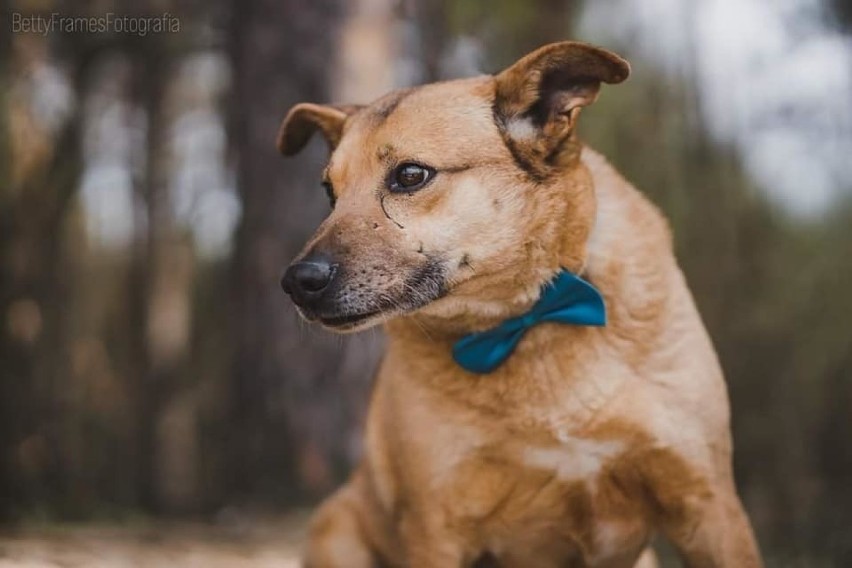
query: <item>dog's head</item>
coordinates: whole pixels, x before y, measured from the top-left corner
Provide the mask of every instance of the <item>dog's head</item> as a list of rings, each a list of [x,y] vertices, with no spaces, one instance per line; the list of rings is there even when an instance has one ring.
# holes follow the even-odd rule
[[[332,153],[322,180],[332,206],[331,213],[285,273],[281,283],[306,318],[340,331],[362,329],[389,317],[419,310],[446,317],[463,315],[466,311],[533,292],[563,264],[580,261],[594,213],[594,196],[587,179],[570,173],[586,171],[579,165],[580,145],[573,136],[580,109],[595,101],[601,83],[620,83],[630,74],[627,62],[611,52],[580,43],[565,42],[544,46],[497,75],[435,84],[394,92],[366,106],[333,106],[303,103],[291,109],[281,127],[277,144],[284,155],[297,153],[317,130],[326,138]]]

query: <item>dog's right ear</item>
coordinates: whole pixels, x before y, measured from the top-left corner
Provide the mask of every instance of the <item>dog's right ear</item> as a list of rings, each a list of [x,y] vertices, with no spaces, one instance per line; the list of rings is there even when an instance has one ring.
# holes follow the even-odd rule
[[[277,139],[277,147],[282,154],[289,156],[298,153],[307,143],[316,130],[322,131],[331,151],[335,148],[339,142],[342,135],[343,127],[347,119],[362,107],[358,105],[324,105],[309,103],[300,103],[291,108],[280,127]]]
[[[532,170],[542,170],[558,164],[565,142],[573,135],[580,110],[594,102],[598,95],[601,83],[615,84],[624,81],[630,73],[630,66],[624,59],[609,51],[583,43],[566,41],[545,46],[524,57],[495,77],[494,115],[506,141],[516,158]]]

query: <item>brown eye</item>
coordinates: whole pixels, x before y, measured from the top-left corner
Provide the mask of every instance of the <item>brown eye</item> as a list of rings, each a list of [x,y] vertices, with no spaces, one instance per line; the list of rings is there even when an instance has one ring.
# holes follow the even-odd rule
[[[425,185],[434,175],[434,169],[414,163],[405,163],[398,166],[392,173],[389,186],[391,191],[398,192],[411,192],[419,189]]]

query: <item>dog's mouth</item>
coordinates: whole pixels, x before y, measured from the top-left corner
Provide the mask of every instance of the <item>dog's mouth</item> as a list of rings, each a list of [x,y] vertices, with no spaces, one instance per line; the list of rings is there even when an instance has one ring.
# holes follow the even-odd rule
[[[366,312],[328,317],[321,316],[317,318],[323,326],[339,331],[351,330],[382,314],[382,310],[374,310]]]

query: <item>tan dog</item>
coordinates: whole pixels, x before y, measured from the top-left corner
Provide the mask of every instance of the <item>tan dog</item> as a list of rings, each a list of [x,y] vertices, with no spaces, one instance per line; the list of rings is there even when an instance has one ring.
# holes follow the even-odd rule
[[[323,182],[335,207],[281,281],[306,318],[335,330],[359,330],[384,321],[390,343],[376,382],[367,424],[365,457],[352,479],[322,506],[311,525],[306,564],[312,568],[501,566],[525,568],[578,566],[625,567],[655,564],[647,545],[657,530],[668,537],[691,567],[756,567],[762,562],[733,483],[727,393],[718,361],[673,255],[669,228],[659,212],[598,154],[581,145],[574,133],[580,109],[596,100],[601,82],[618,84],[629,76],[629,64],[611,52],[566,41],[537,50],[498,75],[428,85],[392,93],[367,106],[296,105],[280,127],[279,146],[284,154],[296,153],[318,129],[333,149]],[[527,311],[561,266],[584,277],[603,292],[609,323],[601,328],[545,323],[530,330],[507,362],[488,375],[468,374],[451,357],[452,342],[469,332],[487,329]]]

